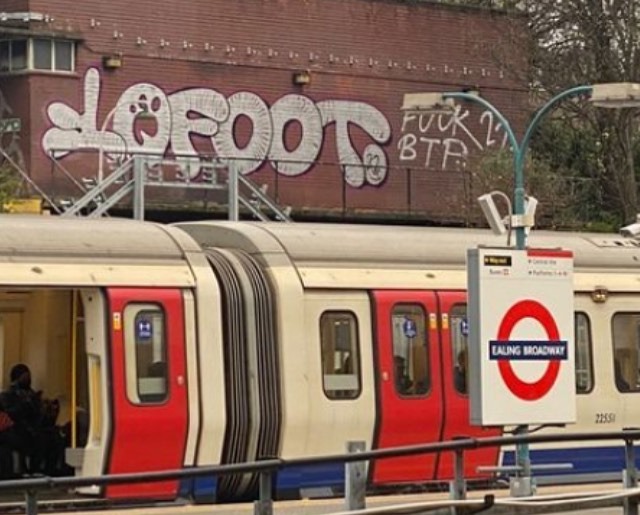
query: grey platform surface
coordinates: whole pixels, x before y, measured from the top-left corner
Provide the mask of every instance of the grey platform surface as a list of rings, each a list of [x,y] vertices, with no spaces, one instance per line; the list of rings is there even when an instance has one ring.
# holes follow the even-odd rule
[[[457,514],[480,512],[493,515],[541,513],[564,513],[570,515],[616,515],[624,513],[621,503],[625,492],[619,484],[610,483],[597,485],[573,485],[549,487],[540,487],[535,495],[529,498],[511,498],[508,489],[488,491],[473,491],[468,493],[467,500],[459,503]],[[274,503],[273,511],[274,515],[284,514],[291,515],[363,515],[424,514],[452,515],[452,511],[447,505],[449,501],[449,493],[425,493],[421,494],[397,495],[368,497],[366,510],[346,512],[344,499],[332,499],[284,501]],[[177,504],[154,507],[122,508],[101,509],[97,507],[89,508],[85,511],[66,512],[50,507],[41,509],[39,513],[51,513],[85,515],[254,515],[254,503],[228,505],[203,505]],[[487,495],[495,497],[494,507],[482,510],[482,505]],[[640,496],[640,489],[634,489],[633,493]]]

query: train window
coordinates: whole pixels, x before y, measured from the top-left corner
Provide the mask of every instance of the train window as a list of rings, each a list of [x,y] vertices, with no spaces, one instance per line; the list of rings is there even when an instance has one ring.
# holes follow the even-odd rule
[[[616,313],[612,320],[613,346],[613,368],[614,378],[617,389],[621,392],[631,392],[640,391],[639,357],[640,335],[640,313]]]
[[[577,312],[574,317],[575,329],[575,344],[576,342],[575,357],[576,390],[577,394],[590,392],[593,388],[592,346],[590,322],[588,316],[584,313]]]
[[[426,394],[430,387],[428,348],[428,336],[425,322],[426,316],[422,306],[410,304],[399,304],[394,307],[392,314],[393,344],[394,378],[397,393],[403,396],[417,396]]]
[[[467,306],[463,304],[453,306],[449,315],[450,321],[450,327],[452,358],[453,366],[454,387],[456,391],[464,395],[468,394],[468,333]]]
[[[361,391],[360,376],[360,363],[357,318],[354,313],[345,311],[329,311],[322,313],[320,321],[320,329],[323,377],[323,386],[325,394],[329,399],[353,399],[359,396]]]
[[[124,311],[125,358],[126,362],[127,386],[127,394],[130,401],[137,404],[156,403],[163,402],[167,397],[167,373],[165,323],[165,315],[162,309],[154,304],[129,304]]]

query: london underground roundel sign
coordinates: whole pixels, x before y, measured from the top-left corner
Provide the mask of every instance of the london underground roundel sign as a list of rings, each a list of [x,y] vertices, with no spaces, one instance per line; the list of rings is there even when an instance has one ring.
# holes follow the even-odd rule
[[[473,423],[484,425],[566,423],[575,422],[575,384],[573,340],[573,255],[569,251],[557,249],[532,249],[522,250],[495,248],[478,248],[469,250],[468,256],[469,382],[471,417]]]
[[[560,368],[561,360],[567,360],[567,342],[560,340],[559,331],[552,314],[541,304],[534,300],[522,300],[513,305],[504,316],[498,330],[498,339],[490,342],[490,355],[511,354],[521,358],[537,359],[541,357],[550,359],[542,377],[534,381],[527,381],[520,378],[514,370],[510,358],[498,360],[498,367],[505,384],[514,395],[524,400],[538,400],[547,394],[555,384]],[[515,341],[510,339],[514,326],[525,318],[532,318],[541,325],[547,335],[548,341]],[[511,347],[508,352],[500,353],[500,349],[496,345]]]

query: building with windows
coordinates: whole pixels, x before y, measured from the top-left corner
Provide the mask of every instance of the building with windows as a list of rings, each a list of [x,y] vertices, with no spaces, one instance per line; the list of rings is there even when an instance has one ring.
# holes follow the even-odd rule
[[[72,72],[75,68],[75,41],[61,39],[32,37],[28,38],[7,39],[0,41],[0,73],[13,73],[33,71]]]
[[[469,221],[474,194],[473,160],[485,150],[505,147],[506,135],[492,115],[476,105],[457,104],[453,113],[413,113],[401,111],[404,94],[425,91],[476,91],[503,111],[516,127],[527,112],[527,90],[494,54],[519,21],[503,11],[397,0],[335,0],[230,2],[221,0],[187,0],[179,4],[114,0],[107,5],[96,0],[7,0],[0,11],[0,142],[5,161],[20,169],[30,184],[20,191],[45,193],[58,206],[80,199],[87,188],[127,166],[137,166],[145,178],[145,206],[160,213],[194,211],[223,215],[228,197],[227,185],[232,172],[245,179],[281,206],[291,206],[295,218],[384,220],[399,219],[441,223]],[[131,195],[124,195],[119,205],[131,205]]]

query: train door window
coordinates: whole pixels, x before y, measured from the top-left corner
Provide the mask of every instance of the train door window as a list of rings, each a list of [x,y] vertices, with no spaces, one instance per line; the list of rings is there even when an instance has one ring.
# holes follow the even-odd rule
[[[640,313],[616,313],[612,320],[613,348],[613,368],[616,387],[621,392],[640,391],[639,362],[640,330]]]
[[[360,376],[360,362],[357,319],[354,313],[346,311],[328,311],[321,314],[320,329],[323,377],[323,388],[326,396],[330,399],[353,399],[358,397],[361,391]]]
[[[392,315],[394,378],[397,393],[402,396],[417,396],[426,394],[430,387],[428,348],[428,335],[426,331],[426,316],[422,306],[411,304],[399,304],[394,307]]]
[[[593,370],[591,330],[588,316],[584,313],[577,312],[574,317],[575,327],[575,362],[576,384],[576,391],[578,394],[591,392],[594,386],[593,375]]]
[[[467,306],[463,304],[459,304],[452,307],[450,314],[450,331],[453,369],[454,385],[457,392],[465,395],[468,394],[468,333]]]
[[[127,393],[129,400],[136,404],[158,403],[167,400],[167,381],[165,321],[164,311],[156,304],[138,304],[128,304],[124,311],[124,326]]]

